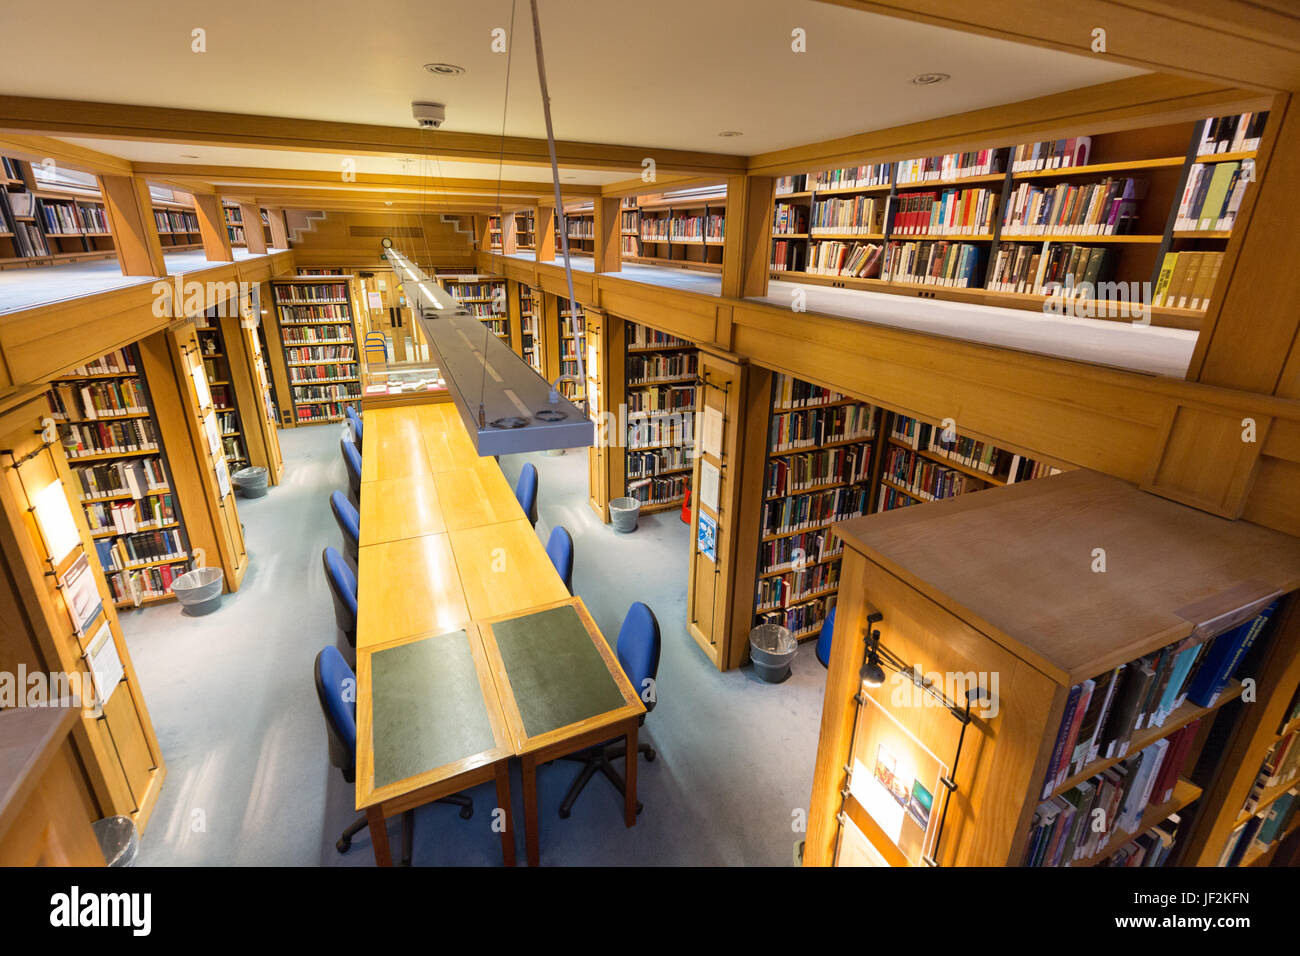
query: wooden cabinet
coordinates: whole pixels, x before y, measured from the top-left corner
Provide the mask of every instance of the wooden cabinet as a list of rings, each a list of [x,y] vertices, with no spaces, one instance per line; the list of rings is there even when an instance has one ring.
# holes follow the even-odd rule
[[[834,526],[846,545],[815,775],[805,865],[831,865],[846,833],[853,836],[852,858],[878,851],[876,862],[917,864],[918,856],[903,859],[884,825],[855,797],[848,769],[883,776],[881,754],[862,750],[877,739],[860,714],[877,708],[895,728],[903,751],[913,746],[926,750],[948,769],[952,785],[935,860],[939,865],[1022,865],[1034,816],[1047,791],[1053,795],[1118,765],[1120,757],[1090,759],[1071,777],[1043,790],[1072,687],[1164,647],[1224,632],[1228,621],[1279,597],[1283,604],[1267,638],[1268,656],[1258,683],[1260,714],[1283,709],[1295,689],[1298,615],[1286,609],[1300,583],[1300,540],[1239,521],[1227,521],[1145,493],[1120,480],[1080,470],[910,509],[853,519]],[[1206,708],[1185,704],[1157,725],[1133,735],[1129,757],[1201,717],[1190,754],[1168,800],[1149,806],[1136,831],[1106,830],[1096,851],[1074,861],[1073,866],[1100,863],[1131,839],[1177,811],[1185,816],[1176,840],[1183,859],[1202,859],[1222,844],[1261,755],[1235,726],[1227,729],[1240,744],[1201,761],[1214,765],[1201,785],[1189,778],[1210,727],[1231,691]],[[863,681],[867,635],[878,629],[880,646],[905,668],[885,667],[885,682]],[[967,724],[906,674],[911,667],[959,712],[971,688],[982,688]],[[937,814],[947,788],[927,784]]]

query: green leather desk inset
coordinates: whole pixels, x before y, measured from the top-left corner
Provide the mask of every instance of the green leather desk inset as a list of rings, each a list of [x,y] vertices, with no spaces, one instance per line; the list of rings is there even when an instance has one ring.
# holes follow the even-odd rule
[[[531,737],[617,709],[625,704],[623,696],[574,607],[568,605],[525,615],[493,624],[493,632],[527,734]]]
[[[377,651],[373,654],[371,689],[373,714],[374,784],[376,788],[419,774],[492,748],[495,741],[483,699],[468,636],[464,629]]]

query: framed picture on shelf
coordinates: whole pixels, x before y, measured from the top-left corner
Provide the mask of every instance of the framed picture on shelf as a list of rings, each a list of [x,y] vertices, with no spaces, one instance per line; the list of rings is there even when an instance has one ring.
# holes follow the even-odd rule
[[[859,714],[848,794],[872,826],[863,826],[865,836],[891,865],[921,866],[932,852],[937,831],[937,824],[947,792],[940,780],[948,775],[949,767],[892,715],[869,695],[864,694],[864,703]],[[880,846],[877,840],[888,840],[889,846]]]

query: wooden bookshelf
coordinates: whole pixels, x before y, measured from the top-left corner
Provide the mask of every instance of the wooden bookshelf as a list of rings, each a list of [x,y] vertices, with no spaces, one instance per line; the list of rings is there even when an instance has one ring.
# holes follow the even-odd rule
[[[246,246],[245,225],[242,218],[242,210],[238,205],[231,203],[223,203],[222,207],[229,239],[232,246]]]
[[[535,246],[535,237],[534,214],[531,210],[514,213],[515,220],[516,250],[533,250]]]
[[[841,544],[830,527],[834,521],[867,513],[870,509],[873,472],[877,462],[876,445],[882,418],[881,409],[786,375],[772,375],[754,598],[753,624],[780,624],[799,640],[816,637],[825,618],[835,608],[840,580]]]
[[[223,451],[232,472],[250,464],[240,410],[234,396],[229,352],[220,325],[214,321],[214,317],[207,317],[207,325],[200,325],[196,330],[201,355],[216,413]]]
[[[30,163],[0,156],[0,269],[112,257],[115,252],[105,201],[97,188],[47,185],[38,179]]]
[[[1087,780],[1105,779],[1127,799],[1133,830],[1105,834],[1061,865],[1101,865],[1154,827],[1175,835],[1172,857],[1212,864],[1224,846],[1204,839],[1214,820],[1236,821],[1242,803],[1224,799],[1243,764],[1232,746],[1209,745],[1210,732],[1263,714],[1271,735],[1286,723],[1283,684],[1293,667],[1300,630],[1294,591],[1300,583],[1300,552],[1292,538],[1240,521],[1229,522],[1142,492],[1121,480],[1079,470],[990,489],[986,494],[854,519],[836,526],[845,548],[804,865],[830,865],[839,847],[841,791],[853,788],[845,768],[876,766],[875,740],[902,754],[915,743],[952,768],[963,725],[945,708],[898,692],[912,684],[889,667],[879,688],[862,683],[865,627],[880,630],[880,643],[894,658],[927,674],[968,675],[963,686],[985,688],[998,707],[974,705],[952,776],[956,783],[935,860],[941,865],[1022,865],[1053,817],[1039,815],[1042,808]],[[1231,682],[1208,707],[1173,706],[1168,715],[1114,736],[1078,737],[1103,747],[1098,760],[1076,749],[1074,761],[1059,765],[1057,741],[1077,688],[1142,660],[1175,659],[1231,628],[1227,622],[1247,623],[1277,593],[1287,594],[1263,645],[1271,656],[1249,673],[1271,673],[1269,662],[1286,662],[1285,674],[1257,682],[1258,701],[1245,707],[1236,699],[1242,685]],[[1159,800],[1123,788],[1136,778],[1134,756],[1161,753],[1151,748],[1177,734],[1182,762],[1165,764],[1170,795]],[[1129,574],[1099,573],[1088,565],[1097,547],[1124,558]],[[866,835],[889,863],[898,850],[882,830]],[[890,715],[888,741],[882,724],[861,724],[872,707]],[[1106,740],[1129,740],[1119,757],[1108,756]],[[939,689],[960,707],[965,694],[946,683]],[[1053,845],[1039,842],[1037,861],[1049,860]],[[1212,787],[1199,777],[1205,763],[1213,764]],[[1164,704],[1188,690],[1162,690]],[[870,742],[873,753],[855,750],[854,740]],[[1083,569],[1071,572],[1077,551]],[[884,616],[868,625],[869,612]]]
[[[1198,155],[1205,135],[1219,126],[1212,120],[1093,135],[1082,163],[1061,155],[1082,138],[1061,141],[1062,152],[1033,158],[1033,144],[789,176],[776,180],[769,274],[774,279],[862,288],[891,294],[924,295],[1037,311],[1059,303],[1081,318],[1141,319],[1147,309],[1152,324],[1195,329],[1206,311],[1231,225],[1226,220],[1192,229],[1178,223],[1180,202],[1197,193],[1197,177],[1207,172],[1226,181],[1253,159],[1254,149]],[[1093,184],[1133,179],[1137,196],[1123,207],[1125,218],[1112,226],[1109,216],[1098,228],[1015,227],[1017,213],[1037,210],[1044,190],[1058,190],[1065,221],[1094,221],[1111,202],[1088,204],[1082,190]],[[1147,301],[1120,301],[1120,315],[1094,313],[1076,295],[1052,296],[1067,275],[1072,283],[1118,282]],[[1170,303],[1160,296],[1162,270],[1172,271],[1181,253],[1193,253],[1182,272],[1188,294]],[[915,204],[928,193],[936,194],[925,222],[946,224],[942,234],[916,229]]]
[[[506,302],[506,281],[504,277],[477,274],[459,275],[440,273],[435,277],[463,308],[480,319],[496,336],[509,344],[511,333]]]
[[[146,599],[169,600],[172,580],[191,569],[189,536],[172,485],[171,472],[138,350],[131,345],[73,370],[69,376],[52,381],[48,397],[74,483],[68,490],[80,500],[110,595],[119,608],[139,607]]]
[[[555,354],[558,358],[558,375],[578,376],[578,366],[575,339],[570,329],[581,335],[585,330],[585,312],[583,306],[578,305],[571,324],[570,317],[570,304],[568,298],[556,296],[556,312],[558,319],[554,344]],[[559,393],[572,402],[579,402],[585,397],[585,383],[566,380],[559,383]]]
[[[520,283],[518,290],[521,344],[521,355],[539,375],[545,376],[544,336],[540,334],[541,294],[526,284]]]
[[[635,207],[626,203],[620,207],[623,259],[653,264],[667,264],[706,271],[720,271],[722,263],[722,248],[725,242],[726,187],[641,195],[635,198]]]
[[[690,486],[693,462],[697,390],[698,352],[692,343],[637,323],[625,322],[623,332],[622,378],[627,417],[622,495],[642,501],[642,512],[680,507]]]
[[[289,399],[291,409],[281,405],[281,425],[305,425],[343,421],[348,405],[359,410],[362,391],[356,365],[321,366],[323,374],[318,374],[315,364],[307,367],[295,362],[291,356],[300,356],[298,349],[310,347],[344,347],[356,350],[356,322],[350,276],[275,280],[271,283],[285,386],[281,394]]]

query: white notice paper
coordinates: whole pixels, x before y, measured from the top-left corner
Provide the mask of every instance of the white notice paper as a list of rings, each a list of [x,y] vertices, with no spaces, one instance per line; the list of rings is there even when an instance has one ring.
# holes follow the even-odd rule
[[[721,458],[723,423],[723,415],[722,410],[705,405],[702,421],[701,446],[702,453]]]
[[[714,512],[718,512],[718,506],[720,483],[720,471],[717,467],[706,460],[700,462],[700,482],[699,499],[700,503]]]

